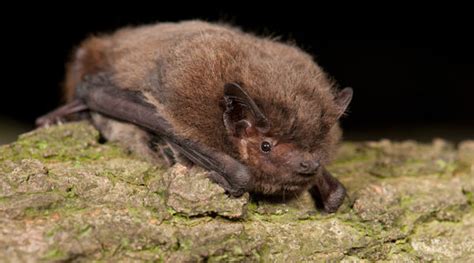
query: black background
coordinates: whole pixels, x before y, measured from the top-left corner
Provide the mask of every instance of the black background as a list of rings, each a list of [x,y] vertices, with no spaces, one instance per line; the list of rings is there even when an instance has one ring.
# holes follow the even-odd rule
[[[59,10],[57,6],[26,6],[16,10],[3,9],[4,13],[12,12],[13,16],[3,23],[3,70],[2,94],[0,98],[0,115],[18,120],[31,126],[35,118],[60,104],[60,87],[64,72],[64,67],[72,48],[91,33],[110,32],[119,27],[159,21],[176,21],[190,19],[220,20],[232,23],[247,31],[263,35],[279,35],[284,40],[292,40],[305,50],[315,56],[318,63],[342,86],[352,86],[355,92],[349,115],[343,121],[347,139],[385,138],[430,140],[433,137],[444,137],[455,141],[474,136],[474,42],[471,38],[473,30],[473,21],[466,7],[446,8],[442,6],[435,12],[424,9],[413,11],[410,6],[392,7],[366,7],[362,11],[333,9],[320,6],[284,6],[275,5],[258,8],[248,3],[219,7],[179,3],[172,7],[167,7],[158,2],[152,5],[118,6],[100,8],[83,4],[79,7],[70,7]]]

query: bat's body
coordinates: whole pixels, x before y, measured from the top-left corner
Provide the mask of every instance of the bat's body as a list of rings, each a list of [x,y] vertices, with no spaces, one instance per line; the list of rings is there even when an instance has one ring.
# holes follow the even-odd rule
[[[324,209],[331,212],[337,210],[345,196],[344,187],[323,167],[330,162],[341,133],[337,122],[351,100],[352,90],[348,89],[338,92],[326,75],[314,62],[310,56],[293,46],[243,33],[235,28],[195,21],[174,24],[167,23],[124,29],[107,36],[89,38],[80,46],[69,66],[66,81],[66,94],[69,104],[38,120],[41,125],[77,111],[90,110],[93,121],[106,138],[127,141],[136,149],[147,148],[151,154],[156,152],[154,147],[148,148],[159,136],[161,148],[170,147],[177,161],[189,164],[197,164],[213,171],[211,177],[231,194],[237,196],[247,191],[266,194],[293,196],[308,189]]]

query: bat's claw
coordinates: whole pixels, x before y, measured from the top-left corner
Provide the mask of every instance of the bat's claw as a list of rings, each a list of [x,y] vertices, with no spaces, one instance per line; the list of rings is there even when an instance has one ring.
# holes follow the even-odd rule
[[[218,173],[214,171],[210,171],[208,174],[208,178],[215,183],[219,185],[230,195],[234,197],[239,197],[243,195],[246,191],[244,188],[237,189],[231,186],[229,182],[223,176]]]
[[[64,120],[64,118],[76,113],[87,110],[87,107],[82,101],[78,100],[74,100],[65,105],[62,106],[47,114],[36,119],[35,123],[37,127],[46,127],[55,124],[61,124]]]
[[[45,115],[36,119],[35,123],[36,127],[48,127],[52,125],[59,124],[62,122],[61,119],[52,117],[47,115]]]

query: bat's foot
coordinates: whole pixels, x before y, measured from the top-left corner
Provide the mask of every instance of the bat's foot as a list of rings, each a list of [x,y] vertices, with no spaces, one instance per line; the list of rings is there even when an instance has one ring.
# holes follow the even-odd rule
[[[342,204],[346,195],[346,191],[344,187],[339,187],[334,191],[324,198],[321,197],[321,194],[318,189],[315,189],[318,187],[315,187],[309,190],[315,202],[316,207],[320,210],[321,210],[327,213],[333,213],[337,211],[338,209]]]
[[[167,145],[159,144],[158,143],[157,147],[160,155],[164,160],[167,166],[168,167],[169,167],[173,166],[176,162],[172,151]]]
[[[38,127],[46,127],[57,124],[60,124],[64,121],[59,117],[53,116],[51,116],[48,114],[47,114],[40,117],[35,120],[35,126]]]
[[[343,202],[346,195],[346,190],[344,186],[326,170],[324,169],[320,175],[319,174],[315,185],[309,189],[309,191],[315,202],[315,204],[318,209],[328,213],[332,213],[336,212]]]
[[[41,127],[48,126],[61,123],[62,122],[69,116],[75,113],[76,113],[87,110],[87,106],[81,101],[79,100],[75,100],[58,108],[47,114],[36,119],[35,123],[37,127]]]

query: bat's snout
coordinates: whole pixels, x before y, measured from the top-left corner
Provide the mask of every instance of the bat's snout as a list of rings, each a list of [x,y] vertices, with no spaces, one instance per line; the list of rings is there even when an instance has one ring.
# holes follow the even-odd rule
[[[297,170],[298,173],[304,175],[313,175],[317,171],[320,166],[320,161],[306,160],[301,162],[300,162],[299,166]]]

